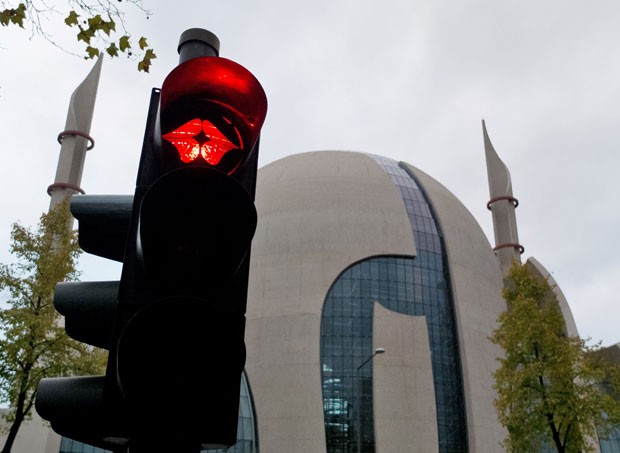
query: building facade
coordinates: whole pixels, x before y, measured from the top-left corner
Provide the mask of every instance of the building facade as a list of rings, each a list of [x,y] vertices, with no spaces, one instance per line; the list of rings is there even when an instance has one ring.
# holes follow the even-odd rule
[[[504,436],[493,409],[492,374],[500,351],[488,339],[505,304],[501,298],[502,276],[492,247],[467,209],[439,183],[413,166],[377,156],[347,152],[315,152],[288,157],[260,169],[256,202],[260,221],[253,243],[246,335],[248,354],[246,368],[254,397],[261,450],[273,452],[301,451],[308,452],[390,451],[495,452]],[[379,347],[387,351],[358,368]]]

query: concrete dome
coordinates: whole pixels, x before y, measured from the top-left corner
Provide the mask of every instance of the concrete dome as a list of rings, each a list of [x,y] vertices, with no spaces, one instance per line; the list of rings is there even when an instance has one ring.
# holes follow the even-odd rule
[[[505,304],[501,297],[502,278],[497,260],[486,237],[468,210],[442,185],[413,166],[370,155],[352,152],[324,151],[289,156],[259,169],[256,200],[260,223],[253,241],[247,316],[246,341],[248,353],[246,367],[255,402],[261,450],[272,452],[326,452],[325,383],[322,379],[321,320],[328,293],[339,277],[352,266],[374,257],[402,257],[413,262],[419,261],[427,244],[415,244],[427,236],[411,234],[415,224],[422,230],[429,221],[418,216],[403,193],[409,183],[418,188],[432,212],[433,227],[440,238],[448,272],[445,284],[450,294],[460,366],[466,435],[462,436],[472,452],[495,452],[505,436],[493,408],[492,377],[499,351],[488,339]],[[373,363],[374,439],[377,451],[437,451],[443,435],[434,422],[442,402],[437,396],[437,378],[431,370],[433,344],[429,345],[428,318],[401,314],[382,308],[374,308],[372,344],[385,347],[387,353]],[[356,421],[348,421],[348,430],[357,427]]]

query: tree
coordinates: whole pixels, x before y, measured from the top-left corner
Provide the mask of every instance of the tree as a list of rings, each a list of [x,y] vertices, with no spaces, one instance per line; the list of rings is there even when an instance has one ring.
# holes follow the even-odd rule
[[[40,35],[54,45],[60,47],[46,31],[42,20],[51,17],[63,18],[65,25],[76,31],[76,39],[84,45],[84,58],[94,58],[104,51],[111,57],[119,57],[119,52],[129,57],[139,57],[138,70],[148,72],[152,62],[157,57],[149,46],[145,37],[140,37],[137,42],[133,41],[125,25],[124,12],[117,3],[122,3],[134,6],[149,17],[150,13],[142,7],[142,0],[66,0],[67,8],[62,13],[58,6],[45,0],[23,0],[16,5],[11,1],[0,0],[0,25],[5,26],[17,25],[22,28],[29,28],[32,35]]]
[[[509,307],[498,319],[499,327],[495,330],[491,340],[502,347],[505,353],[495,374],[496,406],[500,420],[509,433],[504,445],[507,451],[520,453],[540,452],[543,445],[555,447],[559,453],[591,452],[591,442],[597,438],[597,430],[602,434],[620,423],[620,406],[617,398],[620,387],[620,374],[618,368],[603,359],[602,355],[595,353],[598,347],[588,346],[584,340],[566,334],[564,320],[556,297],[547,281],[539,279],[524,265],[515,263],[510,272],[503,293]]]
[[[14,264],[0,264],[0,293],[4,298],[0,313],[0,401],[10,404],[5,417],[10,424],[6,441],[1,453],[9,453],[23,421],[29,418],[35,398],[38,382],[45,377],[102,373],[107,358],[104,351],[79,343],[68,338],[53,305],[53,294],[56,283],[77,277],[75,262],[79,253],[76,234],[67,227],[69,213],[67,201],[46,214],[42,215],[36,232],[17,223],[12,226],[10,251],[17,258]]]

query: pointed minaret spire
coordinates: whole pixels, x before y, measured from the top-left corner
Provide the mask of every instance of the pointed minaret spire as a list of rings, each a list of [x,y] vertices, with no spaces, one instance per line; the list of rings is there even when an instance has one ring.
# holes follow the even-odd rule
[[[487,208],[492,211],[495,240],[494,252],[498,258],[503,275],[507,275],[514,261],[522,262],[520,255],[524,252],[524,247],[519,244],[516,220],[515,209],[518,205],[518,200],[513,197],[511,180],[509,171],[497,154],[489,138],[484,119],[482,123],[489,185],[490,200],[487,204]]]
[[[84,193],[80,186],[86,151],[92,149],[95,141],[89,136],[103,57],[100,56],[94,66],[81,84],[76,88],[71,97],[64,131],[59,134],[58,139],[61,147],[55,179],[53,184],[48,187],[47,192],[51,196],[50,211],[66,197],[76,193]]]

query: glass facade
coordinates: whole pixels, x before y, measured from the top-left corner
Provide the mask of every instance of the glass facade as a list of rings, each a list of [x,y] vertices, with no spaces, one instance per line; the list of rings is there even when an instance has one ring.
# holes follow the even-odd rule
[[[258,440],[253,402],[247,378],[244,371],[241,381],[239,415],[237,433],[237,443],[228,449],[206,450],[210,453],[259,453]],[[109,453],[108,450],[95,447],[67,438],[62,437],[60,446],[59,453]]]
[[[86,444],[64,437],[61,440],[59,452],[62,453],[110,453],[106,450]]]
[[[344,271],[333,284],[327,295],[323,309],[321,327],[321,353],[323,396],[327,449],[328,453],[362,452],[375,453],[375,446],[372,391],[372,363],[366,360],[372,356],[372,309],[375,302],[398,313],[425,317],[429,331],[436,404],[439,452],[444,453],[467,452],[467,445],[462,383],[455,322],[446,260],[441,235],[426,197],[413,177],[391,160],[373,156],[399,189],[408,214],[417,249],[416,258],[388,257],[372,258],[353,265]]]
[[[601,453],[620,453],[620,428],[616,428],[606,433],[600,439],[600,447]]]
[[[257,428],[253,402],[251,392],[245,372],[242,375],[240,397],[239,413],[237,433],[237,443],[228,449],[212,450],[207,450],[211,453],[259,453]]]

